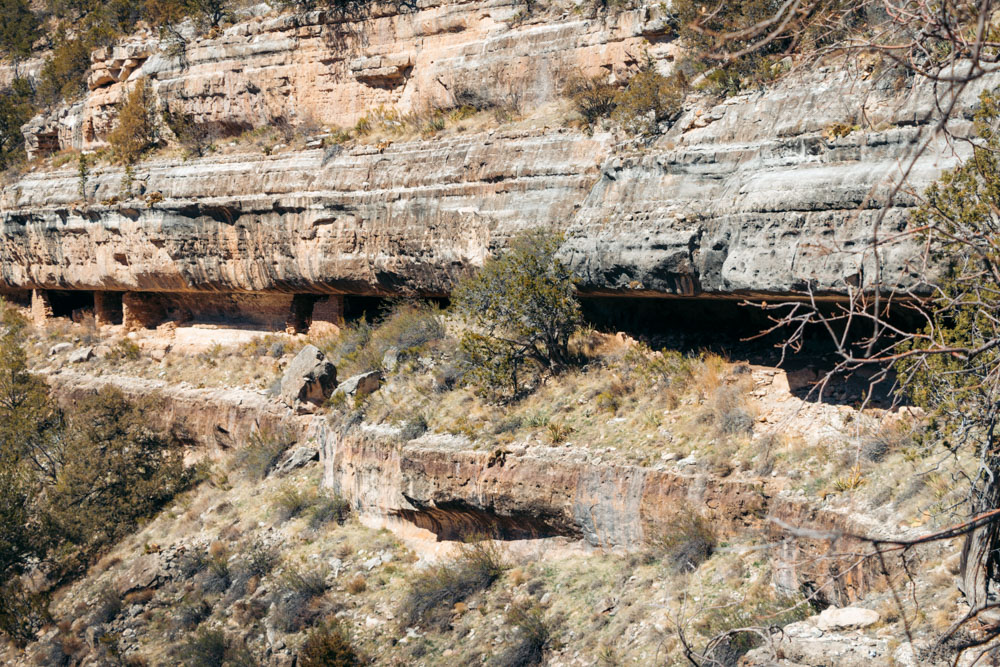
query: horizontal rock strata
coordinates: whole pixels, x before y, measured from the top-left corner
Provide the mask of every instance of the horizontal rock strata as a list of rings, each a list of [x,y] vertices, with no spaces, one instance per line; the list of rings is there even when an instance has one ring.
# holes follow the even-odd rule
[[[543,226],[567,233],[563,255],[581,278],[580,289],[587,293],[734,297],[797,293],[808,289],[833,296],[879,277],[895,290],[915,286],[914,244],[893,242],[918,191],[954,162],[963,148],[929,136],[941,89],[917,82],[898,86],[845,66],[796,74],[770,88],[715,103],[695,98],[669,131],[654,142],[625,141],[606,132],[539,126],[327,148],[150,160],[137,165],[127,188],[120,168],[95,167],[82,180],[75,165],[26,173],[0,190],[0,287],[175,292],[256,292],[444,295],[457,278],[525,228]],[[668,72],[674,47],[669,26],[652,8],[591,19],[539,15],[515,20],[514,4],[485,1],[422,5],[415,12],[380,11],[357,25],[326,15],[257,17],[227,28],[221,36],[190,41],[183,66],[155,40],[138,38],[94,57],[89,95],[60,118],[85,138],[49,137],[60,147],[101,145],[113,104],[136,76],[149,76],[160,98],[207,126],[230,123],[235,130],[281,121],[307,128],[306,116],[327,124],[349,125],[368,109],[404,113],[454,103],[456,90],[503,97],[519,92],[525,111],[558,98],[567,71],[627,73],[637,68],[646,47],[656,66]],[[978,91],[995,81],[987,77],[968,87],[954,117],[953,130],[965,133]],[[907,189],[892,189],[906,172]]]
[[[458,539],[476,532],[511,539],[561,536],[582,539],[597,547],[639,549],[656,542],[679,514],[696,510],[705,516],[722,538],[755,534],[773,543],[776,561],[775,582],[782,590],[816,589],[821,600],[843,604],[879,584],[880,564],[857,557],[868,549],[849,537],[834,538],[848,533],[871,534],[883,530],[845,513],[816,507],[804,499],[776,492],[782,481],[759,482],[591,460],[587,451],[572,447],[516,446],[491,452],[476,450],[463,437],[434,435],[403,443],[393,429],[361,425],[344,433],[330,426],[324,416],[297,415],[291,408],[262,394],[245,390],[195,389],[119,376],[96,377],[64,371],[48,377],[59,401],[70,402],[111,385],[136,398],[153,394],[158,409],[150,417],[155,425],[180,434],[192,448],[190,459],[220,455],[224,450],[244,446],[253,433],[283,434],[320,449],[324,486],[347,499],[362,518],[394,527],[417,526],[442,539]],[[807,535],[796,538],[783,531],[786,525],[805,529]]]

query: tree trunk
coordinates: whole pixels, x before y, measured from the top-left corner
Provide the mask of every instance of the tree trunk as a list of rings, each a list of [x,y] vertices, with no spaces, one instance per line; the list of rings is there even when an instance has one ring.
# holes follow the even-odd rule
[[[1000,525],[996,522],[991,522],[967,534],[961,555],[959,588],[963,592],[970,607],[976,609],[997,601],[995,582],[1000,568]],[[983,465],[971,505],[971,515],[975,516],[1000,507],[1000,457],[990,441],[990,451],[983,457]]]

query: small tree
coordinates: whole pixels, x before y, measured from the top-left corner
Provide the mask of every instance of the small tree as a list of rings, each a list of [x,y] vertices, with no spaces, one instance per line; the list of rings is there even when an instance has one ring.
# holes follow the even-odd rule
[[[136,163],[144,153],[155,145],[159,138],[159,128],[154,95],[151,87],[145,78],[140,78],[118,106],[118,122],[108,137],[116,160],[122,164],[131,165]]]
[[[589,77],[580,75],[571,77],[563,92],[573,103],[576,109],[588,126],[592,126],[602,119],[610,116],[615,109],[618,87],[606,81],[606,77],[597,76]]]
[[[54,484],[47,492],[47,509],[48,521],[59,537],[79,546],[88,552],[121,537],[135,528],[138,519],[152,514],[183,486],[185,475],[179,443],[148,425],[148,415],[156,412],[155,397],[133,403],[118,390],[106,387],[94,396],[83,400],[69,419],[69,429],[54,449],[59,464]]]
[[[973,516],[1000,508],[1000,442],[997,431],[1000,422],[1000,324],[996,316],[1000,303],[1000,134],[996,128],[1000,117],[1000,99],[995,93],[983,92],[976,117],[977,137],[971,159],[945,175],[925,192],[925,202],[910,219],[913,228],[925,230],[930,263],[922,274],[932,276],[931,266],[944,267],[944,273],[934,280],[932,296],[923,302],[926,327],[904,338],[896,349],[903,356],[896,364],[903,388],[915,403],[931,411],[934,418],[930,432],[954,449],[974,452],[980,464],[973,476],[969,512]],[[991,591],[1000,580],[1000,523],[994,522],[969,533],[963,548],[961,564],[961,587],[974,610],[986,605]]]
[[[42,544],[33,511],[38,486],[33,474],[32,458],[37,444],[43,435],[51,412],[44,383],[29,373],[23,345],[28,323],[16,310],[0,300],[0,537],[0,630],[21,645],[32,637],[43,617],[44,607],[37,597],[22,589],[20,577],[32,559],[42,554]]]
[[[202,157],[210,148],[213,140],[217,134],[210,125],[198,122],[194,116],[180,111],[172,111],[168,108],[163,111],[163,119],[164,123],[189,156]]]
[[[63,33],[58,33],[53,40],[54,46],[52,53],[43,66],[39,79],[37,95],[40,104],[55,105],[64,99],[69,100],[80,96],[86,89],[86,74],[89,69],[91,45],[85,40],[77,37],[69,38]]]
[[[13,80],[11,87],[0,90],[0,170],[5,169],[23,155],[24,139],[20,129],[30,118],[34,110],[31,100],[32,94],[31,86],[27,80],[21,78]]]
[[[534,230],[514,239],[506,253],[497,258],[488,260],[476,274],[460,283],[454,294],[456,310],[469,326],[461,344],[470,361],[470,373],[487,393],[515,396],[521,392],[522,368],[529,362],[551,372],[557,372],[570,361],[569,338],[580,324],[581,316],[570,269],[555,256],[563,239],[562,235],[542,230]]]
[[[210,28],[218,26],[226,17],[228,13],[225,0],[186,0],[185,5],[189,13],[194,16],[203,24]]]
[[[0,0],[0,50],[16,61],[30,55],[33,42],[39,37],[39,18],[32,12],[27,0]]]
[[[304,667],[354,667],[362,664],[348,637],[340,626],[334,622],[319,627],[310,632],[302,646],[298,655],[298,664]]]
[[[676,73],[670,77],[663,76],[650,66],[636,74],[629,82],[626,88],[618,93],[615,98],[615,108],[611,118],[621,125],[623,129],[631,134],[646,135],[656,133],[660,123],[678,115],[681,109],[687,84],[682,74]]]

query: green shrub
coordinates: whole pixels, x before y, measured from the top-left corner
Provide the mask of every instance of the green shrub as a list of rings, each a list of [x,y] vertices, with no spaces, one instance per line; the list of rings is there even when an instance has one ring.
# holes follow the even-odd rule
[[[528,232],[512,240],[507,251],[499,257],[488,260],[475,275],[460,282],[453,295],[455,309],[469,327],[461,341],[461,348],[469,367],[469,375],[483,394],[496,399],[516,397],[522,393],[526,367],[531,364],[556,373],[572,360],[568,347],[569,339],[579,325],[581,316],[571,272],[556,256],[563,239],[562,235],[539,229]]]
[[[472,595],[488,588],[501,576],[508,566],[500,550],[491,541],[484,540],[463,546],[459,556],[452,561],[431,567],[414,577],[410,590],[402,603],[401,614],[405,626],[419,626],[432,629],[445,630],[450,624],[452,607]]]
[[[69,427],[60,446],[60,463],[55,482],[46,492],[46,519],[56,535],[92,552],[134,530],[140,518],[149,517],[188,483],[188,472],[184,468],[180,443],[172,437],[150,428],[147,415],[156,413],[158,397],[154,395],[132,402],[119,390],[106,386],[95,395],[81,400],[69,420]]]
[[[141,355],[141,349],[135,342],[127,338],[123,338],[116,343],[111,349],[107,357],[110,360],[114,362],[125,361],[135,361],[139,359]]]
[[[162,119],[164,124],[174,136],[177,141],[184,149],[187,156],[201,157],[211,148],[213,140],[219,135],[209,124],[197,122],[195,116],[178,111],[171,111],[167,108],[163,110]]]
[[[117,107],[117,123],[108,136],[108,141],[111,146],[115,160],[122,164],[131,165],[139,161],[143,154],[159,142],[159,127],[153,90],[151,86],[145,78],[140,78],[133,86],[124,99]]]
[[[240,354],[246,357],[260,357],[269,356],[276,359],[281,358],[290,347],[289,341],[282,336],[271,334],[272,335],[260,336],[255,338],[243,345],[240,349]]]
[[[39,38],[39,17],[32,12],[29,2],[25,0],[0,0],[0,51],[15,60],[29,56],[33,42]]]
[[[257,481],[264,479],[271,471],[278,462],[281,456],[294,441],[290,433],[283,431],[275,431],[268,429],[261,429],[251,433],[246,444],[235,452],[231,463],[232,469],[238,471],[250,480]]]
[[[426,433],[429,426],[426,419],[422,414],[418,414],[406,421],[402,426],[399,436],[402,442],[408,442],[420,437]]]
[[[185,0],[184,5],[187,10],[187,14],[194,17],[201,25],[204,28],[216,28],[221,23],[229,17],[229,13],[226,0]]]
[[[692,511],[679,513],[663,527],[662,532],[651,540],[647,554],[650,560],[660,560],[673,572],[693,572],[714,553],[717,543],[715,532],[710,522],[700,515]]]
[[[326,577],[327,571],[323,567],[310,570],[302,570],[292,565],[282,574],[282,582],[286,589],[309,598],[313,598],[323,594],[326,590]]]
[[[875,463],[880,462],[892,453],[911,447],[915,444],[914,430],[903,424],[897,422],[890,424],[883,424],[877,429],[862,436],[861,444],[861,455],[867,460]]]
[[[506,415],[494,424],[492,431],[493,435],[499,435],[507,433],[515,433],[525,424],[524,419],[518,415]]]
[[[632,376],[648,385],[657,385],[664,388],[682,386],[692,379],[696,363],[700,360],[697,356],[689,356],[675,350],[665,350],[654,352],[644,344],[640,343],[630,347],[626,353],[624,359],[626,368],[630,369]]]
[[[22,648],[35,639],[43,626],[52,622],[48,609],[48,598],[45,594],[28,592],[19,578],[0,582],[0,630],[17,646]]]
[[[181,577],[185,579],[190,579],[202,571],[207,567],[207,554],[203,551],[199,549],[192,549],[183,553],[178,560],[178,570]]]
[[[580,75],[571,78],[563,93],[572,103],[587,125],[591,127],[604,118],[609,118],[615,110],[617,102],[618,87],[607,82],[606,77],[585,77]]]
[[[223,593],[233,584],[233,576],[229,564],[229,552],[221,542],[215,542],[210,548],[205,562],[206,566],[198,579],[204,593]]]
[[[599,411],[615,414],[621,405],[621,396],[618,394],[608,390],[597,395],[595,399],[595,405]]]
[[[398,360],[420,355],[430,344],[446,336],[441,312],[434,306],[420,303],[403,302],[397,304],[372,324],[363,319],[346,326],[332,344],[321,346],[345,376],[381,369],[386,353],[395,348]]]
[[[617,94],[614,101],[614,109],[611,117],[628,133],[638,135],[649,135],[658,132],[660,123],[669,120],[680,113],[687,85],[685,78],[679,73],[669,77],[663,76],[650,67],[631,77],[626,88]]]
[[[139,521],[152,515],[190,481],[177,440],[150,427],[145,419],[158,410],[156,395],[130,402],[119,390],[108,387],[77,401],[71,412],[63,414],[50,400],[44,383],[29,372],[23,343],[27,324],[21,316],[0,302],[0,525],[4,536],[0,543],[0,630],[18,642],[27,641],[44,620],[45,599],[21,589],[21,576],[32,562],[45,561],[48,580],[55,587],[84,571],[91,557],[109,544],[135,529]]]
[[[122,600],[116,589],[110,585],[106,585],[99,590],[93,609],[92,618],[93,623],[98,624],[108,623],[116,618],[122,610]]]
[[[493,667],[525,667],[542,663],[545,649],[552,643],[551,629],[545,621],[542,609],[537,605],[513,605],[507,615],[507,624],[515,628],[517,634],[513,642],[492,659],[489,664]]]
[[[32,92],[30,83],[26,79],[18,78],[13,81],[10,86],[0,90],[0,170],[5,169],[24,157],[24,139],[21,128],[31,117],[35,110],[32,101]]]
[[[291,484],[283,486],[276,496],[274,502],[276,514],[279,521],[283,522],[296,517],[310,507],[316,499],[315,493],[310,491],[300,489]]]
[[[267,544],[260,539],[256,539],[244,547],[240,568],[249,577],[263,577],[270,573],[278,562],[280,555],[278,550],[275,546]]]
[[[686,78],[679,71],[668,77],[660,74],[650,66],[634,75],[623,88],[606,82],[605,77],[588,78],[580,76],[573,78],[564,90],[564,95],[572,101],[575,108],[589,127],[593,127],[600,119],[610,118],[629,134],[646,135],[657,133],[660,124],[679,114],[688,86]]]
[[[181,630],[188,631],[197,627],[201,622],[212,614],[212,606],[203,596],[201,592],[197,592],[191,599],[186,598],[176,609],[173,615],[173,623],[176,628]]]
[[[723,386],[716,390],[712,395],[709,403],[702,415],[702,420],[711,423],[720,435],[734,437],[751,435],[754,423],[754,417],[747,409],[743,394],[737,386]]]
[[[802,599],[774,597],[767,591],[760,591],[749,595],[739,603],[709,609],[696,623],[697,630],[710,640],[704,652],[715,664],[736,665],[742,655],[761,644],[761,636],[754,632],[741,632],[720,638],[723,634],[735,629],[753,627],[781,628],[788,624],[802,620],[814,612]]]
[[[310,632],[298,654],[298,666],[303,667],[354,667],[363,664],[343,629],[337,623],[329,623]]]
[[[311,508],[309,516],[309,524],[311,528],[317,529],[331,522],[335,522],[342,525],[350,515],[350,503],[339,496],[326,496],[324,495],[315,501]]]
[[[201,629],[186,640],[181,652],[181,657],[185,666],[189,667],[221,667],[225,658],[227,643],[225,633],[220,630]]]
[[[574,431],[573,427],[566,424],[562,424],[550,422],[547,427],[547,434],[551,443],[554,445],[562,444]]]
[[[273,597],[273,619],[276,626],[284,632],[297,632],[314,622],[321,612],[316,606],[316,602],[327,590],[326,582],[327,570],[323,566],[307,571],[291,565],[282,573]]]
[[[201,628],[183,642],[178,655],[185,667],[254,667],[258,664],[244,644],[229,636],[222,630]]]
[[[705,84],[710,91],[730,96],[748,88],[766,84],[780,72],[776,62],[789,53],[807,53],[842,38],[850,32],[863,26],[867,19],[864,8],[860,4],[850,5],[842,0],[822,0],[782,14],[789,6],[781,0],[755,0],[721,3],[710,0],[675,0],[670,7],[677,20],[679,36],[689,52],[676,66],[678,70],[706,76]],[[768,20],[779,17],[777,26]]]
[[[72,100],[83,94],[86,89],[86,75],[89,70],[91,45],[80,37],[69,38],[59,33],[55,38],[52,53],[44,65],[40,74],[37,92],[38,99],[42,104],[53,105],[63,100]]]
[[[348,580],[346,586],[346,590],[353,595],[357,595],[367,590],[367,582],[363,575],[359,574]]]

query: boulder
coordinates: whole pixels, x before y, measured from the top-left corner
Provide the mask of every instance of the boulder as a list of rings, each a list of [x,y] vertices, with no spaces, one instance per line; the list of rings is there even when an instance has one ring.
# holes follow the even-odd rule
[[[335,393],[340,394],[346,397],[364,397],[379,389],[381,384],[382,375],[380,371],[372,371],[365,373],[353,376],[342,383],[338,386]]]
[[[76,350],[69,355],[68,360],[69,363],[80,363],[88,361],[94,357],[94,348],[88,346]]]
[[[143,589],[159,587],[166,575],[157,554],[146,554],[136,559],[132,565],[118,580],[116,586],[118,594],[123,597],[130,592]]]
[[[824,631],[866,627],[877,623],[880,618],[879,613],[873,610],[856,607],[846,607],[842,608],[830,607],[819,614],[815,621],[817,627]]]
[[[283,401],[291,407],[298,402],[320,405],[328,399],[337,385],[336,368],[319,349],[312,345],[306,345],[288,365],[282,378],[280,395]]]
[[[290,452],[278,465],[275,470],[279,474],[285,474],[299,468],[303,467],[308,463],[319,459],[319,451],[317,447],[308,445],[299,447]]]
[[[383,356],[382,365],[384,369],[391,372],[395,370],[399,361],[399,350],[395,347],[390,347]]]
[[[64,342],[53,345],[49,350],[49,356],[54,356],[72,348],[72,343]]]

